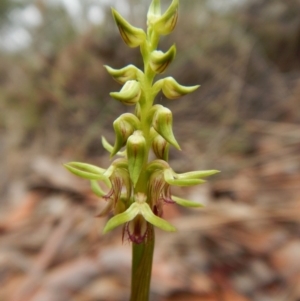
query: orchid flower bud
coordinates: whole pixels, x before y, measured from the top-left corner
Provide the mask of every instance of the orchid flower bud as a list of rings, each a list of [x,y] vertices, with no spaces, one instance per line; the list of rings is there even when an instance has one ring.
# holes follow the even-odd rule
[[[144,161],[145,163],[145,157],[147,156],[146,147],[147,149],[146,141],[141,131],[136,131],[128,138],[126,147],[128,160],[128,168],[130,176],[131,179],[134,185],[135,186],[138,180],[143,167]]]
[[[177,83],[177,81],[172,77],[168,77],[162,80],[163,83],[162,86],[162,90],[165,96],[170,99],[176,99],[187,94],[191,93],[201,86],[197,85],[193,86],[183,86]]]
[[[120,91],[121,92],[111,92],[110,95],[112,97],[126,105],[133,105],[135,104],[139,101],[141,93],[140,83],[138,81],[134,80],[130,80],[125,83],[125,84]]]
[[[156,50],[151,53],[150,60],[150,65],[152,70],[158,74],[163,73],[173,60],[175,58],[176,52],[176,48],[174,44],[167,52],[163,53],[162,51],[158,51]]]
[[[116,81],[121,84],[125,84],[127,81],[132,80],[137,80],[138,76],[137,75],[140,71],[142,74],[142,71],[138,69],[138,68],[131,64],[121,69],[114,69],[108,66],[104,66],[108,72],[113,78]]]
[[[140,125],[140,122],[138,118],[134,115],[130,113],[125,113],[120,116],[114,121],[113,126],[115,131],[116,137],[115,143],[113,148],[108,142],[107,142],[105,138],[102,138],[102,143],[104,148],[109,152],[110,152],[111,156],[112,157],[118,153],[120,155],[124,155],[124,153],[118,151],[124,146],[125,146],[127,139],[134,131],[135,130],[139,129]]]
[[[146,36],[145,32],[141,29],[133,26],[122,17],[116,10],[112,9],[112,13],[116,23],[119,29],[120,34],[125,43],[130,47],[133,48],[140,46],[142,43],[146,41]]]
[[[133,125],[127,121],[122,118],[122,115],[114,121],[113,125],[116,136],[115,141],[114,147],[111,153],[111,157],[113,157],[126,143],[129,136],[133,133],[135,129]]]
[[[162,137],[176,148],[180,150],[180,147],[174,136],[172,128],[172,113],[169,109],[162,106],[159,106],[154,114],[152,123],[153,127]]]
[[[164,14],[160,16],[160,5],[159,1],[157,1],[153,0],[151,4],[150,9],[151,9],[148,15],[148,22],[149,26],[152,26],[157,33],[161,35],[166,35],[172,32],[176,25],[178,17],[178,11],[179,1],[177,0],[173,0],[171,4]]]
[[[147,17],[147,25],[150,26],[156,22],[161,16],[161,7],[160,0],[152,0],[152,1],[148,10]]]

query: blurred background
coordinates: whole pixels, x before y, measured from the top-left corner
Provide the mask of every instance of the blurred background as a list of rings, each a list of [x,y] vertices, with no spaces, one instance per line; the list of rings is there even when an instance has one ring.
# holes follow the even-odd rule
[[[205,204],[205,209],[189,210],[168,205],[165,216],[179,229],[175,234],[157,232],[151,296],[151,301],[300,301],[300,35],[300,0],[182,0],[177,27],[171,35],[161,39],[160,50],[167,50],[175,41],[177,48],[177,57],[164,75],[172,75],[179,83],[188,85],[201,84],[201,89],[174,102],[159,95],[157,101],[170,108],[174,115],[174,132],[184,151],[171,150],[170,164],[178,172],[200,169],[219,169],[223,173],[213,177],[203,186],[175,191],[179,195]],[[121,228],[106,235],[100,234],[107,219],[94,218],[104,202],[92,196],[87,181],[75,178],[63,169],[62,162],[83,161],[105,167],[109,167],[109,158],[101,146],[102,134],[113,144],[112,121],[122,113],[133,110],[111,99],[108,93],[120,89],[103,68],[104,64],[118,69],[132,63],[143,68],[138,49],[128,49],[121,39],[111,16],[110,7],[115,7],[134,25],[145,28],[145,15],[151,0],[0,0],[0,297],[0,301],[126,301],[129,297],[131,249],[129,241],[121,242]],[[171,1],[162,0],[163,8],[167,7]]]

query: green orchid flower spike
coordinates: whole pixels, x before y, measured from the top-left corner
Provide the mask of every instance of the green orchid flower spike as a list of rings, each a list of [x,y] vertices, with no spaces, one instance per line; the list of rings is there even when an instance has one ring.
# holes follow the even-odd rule
[[[172,45],[168,50],[164,51],[158,49],[159,40],[161,36],[170,34],[174,29],[178,18],[179,0],[173,0],[167,10],[162,14],[160,0],[152,0],[147,15],[147,30],[133,26],[120,15],[116,10],[112,9],[112,14],[124,42],[130,47],[140,47],[144,65],[143,71],[131,64],[119,69],[104,66],[113,79],[122,85],[119,92],[111,92],[110,96],[125,105],[136,107],[132,113],[124,113],[116,119],[113,124],[116,139],[112,145],[102,136],[102,145],[108,152],[113,160],[109,167],[105,169],[87,163],[73,162],[64,165],[68,170],[77,176],[90,181],[91,190],[107,204],[98,216],[102,217],[108,215],[110,218],[102,231],[106,233],[120,226],[123,226],[123,240],[127,239],[132,242],[133,249],[132,280],[131,301],[148,301],[154,243],[154,227],[170,232],[176,231],[175,227],[162,217],[166,204],[176,204],[187,207],[202,207],[201,204],[171,194],[172,186],[190,186],[204,184],[206,178],[217,173],[217,170],[193,171],[182,173],[177,173],[169,166],[168,157],[170,146],[180,150],[180,146],[175,137],[173,130],[173,118],[171,110],[159,104],[154,104],[155,97],[161,90],[167,99],[177,99],[198,89],[200,85],[184,86],[180,84],[172,77],[167,77],[155,81],[156,75],[164,73],[175,58],[176,54],[176,46]]]

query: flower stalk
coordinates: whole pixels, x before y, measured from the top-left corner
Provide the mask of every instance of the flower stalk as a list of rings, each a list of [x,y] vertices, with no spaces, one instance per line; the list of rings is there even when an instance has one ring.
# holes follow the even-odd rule
[[[98,216],[112,215],[105,226],[103,232],[107,233],[119,226],[123,226],[123,240],[127,239],[132,242],[132,274],[131,301],[147,301],[149,297],[153,253],[155,241],[155,227],[170,232],[176,231],[175,227],[163,218],[164,204],[176,204],[187,207],[202,207],[201,204],[172,195],[171,190],[172,186],[191,186],[205,183],[204,178],[216,174],[218,170],[195,171],[178,174],[170,166],[168,162],[169,147],[174,147],[181,150],[173,132],[173,118],[172,113],[168,108],[154,103],[156,95],[161,91],[169,99],[175,99],[195,91],[199,86],[182,86],[172,77],[168,77],[155,81],[156,75],[164,72],[175,58],[176,52],[175,44],[165,52],[158,49],[159,37],[172,33],[177,21],[179,0],[173,0],[168,9],[162,14],[159,0],[152,0],[147,16],[147,31],[129,24],[116,10],[112,9],[113,16],[124,42],[131,48],[140,47],[144,65],[143,71],[132,65],[117,69],[107,66],[105,68],[115,81],[123,85],[119,92],[111,92],[110,96],[125,105],[135,106],[134,112],[122,114],[114,121],[115,141],[111,145],[103,136],[102,141],[103,146],[109,153],[111,158],[118,156],[107,169],[102,168],[85,163],[75,162],[65,164],[66,168],[74,174],[90,181],[92,191],[107,203],[105,207]],[[154,161],[149,160],[151,151],[155,157]],[[99,185],[100,180],[108,188],[106,189]]]

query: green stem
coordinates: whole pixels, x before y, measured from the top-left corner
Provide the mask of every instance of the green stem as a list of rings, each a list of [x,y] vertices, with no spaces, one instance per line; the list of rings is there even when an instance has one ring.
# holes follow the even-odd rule
[[[131,290],[131,296],[130,301],[148,301],[149,299],[150,283],[151,279],[152,263],[155,239],[154,227],[150,224],[148,224],[149,228],[148,229],[147,238],[145,242],[138,244],[132,243],[132,248],[133,254],[132,261],[132,267]]]
[[[148,227],[146,240],[143,243],[139,244],[132,243],[132,264],[131,287],[131,296],[130,301],[148,301],[149,297],[151,277],[153,256],[155,241],[155,234],[153,224],[147,223]],[[150,45],[147,43],[141,47],[141,50],[144,62],[144,70],[145,74],[140,82],[144,93],[144,101],[141,102],[141,129],[147,142],[147,155],[145,158],[144,166],[134,192],[142,192],[147,194],[147,186],[148,182],[146,170],[146,166],[148,162],[148,156],[151,147],[150,134],[150,129],[151,125],[147,122],[148,113],[153,104],[154,98],[152,92],[152,85],[155,75],[155,74],[150,67],[149,62],[150,52],[158,45]],[[148,204],[151,200],[147,200]]]

